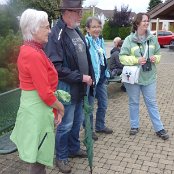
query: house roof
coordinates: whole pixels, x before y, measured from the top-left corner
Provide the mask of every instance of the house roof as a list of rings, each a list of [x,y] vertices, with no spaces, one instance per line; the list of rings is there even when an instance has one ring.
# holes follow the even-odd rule
[[[155,18],[166,19],[174,19],[174,0],[166,0],[165,3],[161,3],[159,4],[147,13],[149,14],[151,19],[157,19]]]
[[[111,19],[112,18],[114,14],[114,10],[104,10],[97,7],[95,7],[95,13],[99,15],[104,14],[104,15],[107,19]],[[131,18],[137,14],[135,12],[131,12],[130,16]],[[92,13],[92,7],[91,7],[85,11],[89,11],[89,9]]]
[[[108,18],[108,19],[113,17],[113,10],[103,10],[97,7],[95,7],[95,14],[101,15],[99,14],[104,14],[105,17]],[[93,7],[89,7],[88,9],[82,9],[85,11],[91,11],[92,12],[93,11]]]
[[[105,17],[109,19],[113,17],[113,14],[114,10],[103,10],[97,7],[96,6],[95,10],[97,14],[99,14],[103,13]]]

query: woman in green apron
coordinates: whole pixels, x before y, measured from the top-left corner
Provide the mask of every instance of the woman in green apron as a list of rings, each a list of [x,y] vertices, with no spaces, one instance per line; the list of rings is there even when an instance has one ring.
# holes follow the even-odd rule
[[[20,106],[18,112],[16,121],[15,126],[11,135],[11,139],[16,145],[19,153],[19,157],[25,162],[29,163],[27,171],[28,174],[46,174],[45,166],[53,166],[53,159],[55,142],[54,127],[54,119],[57,126],[60,123],[64,114],[64,108],[61,102],[60,103],[54,93],[58,84],[58,77],[57,72],[54,67],[50,60],[46,56],[42,49],[44,44],[48,41],[48,34],[50,33],[50,29],[48,19],[48,15],[43,11],[39,11],[32,9],[26,9],[23,13],[20,19],[20,25],[23,37],[24,42],[20,49],[17,65],[18,65],[19,76],[21,92]]]

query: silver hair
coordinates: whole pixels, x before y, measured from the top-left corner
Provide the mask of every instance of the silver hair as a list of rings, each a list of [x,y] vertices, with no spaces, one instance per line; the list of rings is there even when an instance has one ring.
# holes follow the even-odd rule
[[[88,17],[86,21],[86,27],[89,28],[90,28],[90,26],[93,20],[98,22],[99,25],[103,25],[102,24],[101,20],[97,17],[95,16],[91,16],[93,17]]]
[[[23,40],[27,41],[28,39],[28,41],[33,39],[33,34],[37,32],[39,28],[42,24],[43,23],[46,21],[48,21],[48,15],[47,13],[43,11],[39,11],[34,9],[29,9],[25,10],[22,14],[20,18],[20,27],[22,32],[23,38]]]

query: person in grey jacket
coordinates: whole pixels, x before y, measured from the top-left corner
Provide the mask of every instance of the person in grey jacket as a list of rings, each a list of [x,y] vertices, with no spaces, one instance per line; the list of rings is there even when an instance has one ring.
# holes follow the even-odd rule
[[[121,37],[119,41],[119,39],[114,39],[114,41],[115,47],[111,50],[110,54],[111,52],[110,67],[111,75],[113,76],[118,75],[116,76],[121,75],[123,67],[123,66],[120,62],[119,57],[120,49],[122,45],[123,41],[122,43]],[[117,38],[119,38],[118,36]]]
[[[60,5],[61,16],[56,25],[52,28],[50,36],[47,44],[45,48],[46,53],[53,63],[58,73],[59,79],[59,83],[58,88],[68,92],[71,94],[71,103],[64,103],[65,113],[61,124],[58,126],[56,136],[56,164],[60,171],[64,173],[71,173],[71,167],[68,162],[68,157],[80,157],[82,158],[87,157],[86,151],[82,150],[80,147],[79,135],[80,129],[83,119],[83,99],[87,92],[87,86],[91,86],[95,81],[93,70],[90,58],[90,54],[84,37],[78,28],[80,21],[82,17],[82,0],[63,0]],[[90,87],[91,96],[92,94],[92,87]]]
[[[114,76],[119,76],[123,73],[122,72],[124,65],[120,63],[119,56],[120,50],[123,42],[120,37],[116,37],[114,40],[114,47],[110,52],[111,56],[110,57],[110,78],[114,78]],[[126,89],[123,83],[122,84],[120,88],[123,92],[126,92]]]

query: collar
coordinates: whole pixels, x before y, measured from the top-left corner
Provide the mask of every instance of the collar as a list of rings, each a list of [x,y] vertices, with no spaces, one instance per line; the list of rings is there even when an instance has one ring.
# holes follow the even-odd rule
[[[24,45],[30,46],[37,50],[39,50],[43,49],[43,44],[41,44],[32,40],[30,41],[24,41]]]
[[[135,33],[132,33],[132,40],[137,43],[141,43],[143,42],[139,40],[138,35],[136,30]],[[147,30],[146,33],[145,41],[149,40],[154,36],[149,32],[151,31]]]

